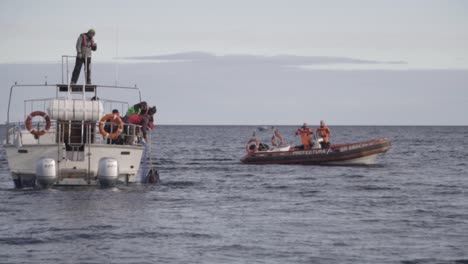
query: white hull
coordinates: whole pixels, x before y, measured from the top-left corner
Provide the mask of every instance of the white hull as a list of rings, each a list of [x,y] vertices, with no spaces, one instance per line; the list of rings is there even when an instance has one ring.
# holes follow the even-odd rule
[[[327,162],[327,164],[334,165],[372,165],[376,164],[377,154],[373,154],[375,155],[371,155],[354,159],[347,160],[343,161],[331,162]]]
[[[20,179],[26,182],[35,180],[35,170],[36,162],[42,158],[50,158],[56,161],[56,165],[57,178],[54,185],[98,185],[97,176],[99,159],[109,157],[117,160],[119,169],[118,182],[125,183],[133,183],[138,181],[138,172],[144,148],[142,146],[122,145],[111,145],[95,144],[85,145],[84,150],[80,152],[74,152],[66,151],[64,144],[38,144],[34,145],[24,145],[18,149],[15,145],[5,145],[9,165],[13,181]]]
[[[141,160],[144,153],[147,149],[151,158],[151,144],[145,144],[144,138],[151,138],[151,122],[143,129],[143,122],[124,122],[120,116],[125,114],[129,108],[129,103],[125,101],[117,101],[110,98],[97,98],[98,89],[122,89],[135,94],[142,103],[141,93],[137,87],[93,85],[79,85],[67,83],[52,85],[21,85],[16,83],[11,86],[8,104],[6,128],[6,137],[4,143],[11,175],[16,188],[33,187],[37,185],[46,188],[52,185],[89,185],[112,186],[118,183],[133,183],[140,181],[139,172]],[[31,89],[55,90],[55,97],[49,98],[38,98],[23,100],[24,106],[24,122],[10,122],[13,113],[10,106],[18,104],[18,101],[12,102],[13,91],[19,87]],[[68,59],[76,57],[63,55],[62,60],[62,80],[69,80],[68,71]],[[115,97],[113,90],[99,94]],[[153,174],[153,178],[157,176],[157,171],[152,167]],[[155,110],[150,114],[148,109],[148,117],[154,115]],[[20,114],[14,112],[16,120]],[[25,95],[23,90],[20,94]],[[144,181],[148,178],[146,174]]]

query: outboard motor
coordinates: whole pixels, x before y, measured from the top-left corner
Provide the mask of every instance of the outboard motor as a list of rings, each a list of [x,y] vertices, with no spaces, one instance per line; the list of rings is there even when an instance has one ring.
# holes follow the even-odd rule
[[[113,158],[101,158],[99,161],[98,174],[98,178],[99,182],[102,187],[114,186],[116,183],[119,175],[119,171],[118,164],[117,160]]]
[[[51,186],[55,181],[57,177],[56,176],[56,163],[54,159],[50,158],[40,158],[36,163],[36,178],[37,182],[41,187],[46,188]]]

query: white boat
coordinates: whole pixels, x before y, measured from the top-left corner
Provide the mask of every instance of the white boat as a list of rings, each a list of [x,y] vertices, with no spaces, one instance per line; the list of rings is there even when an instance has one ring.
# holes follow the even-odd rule
[[[12,179],[16,188],[35,187],[35,186],[48,187],[56,185],[82,185],[111,186],[121,183],[128,184],[138,182],[146,177],[147,172],[139,171],[142,159],[146,151],[150,152],[151,144],[143,141],[140,126],[125,124],[121,121],[120,117],[110,114],[113,108],[117,108],[121,113],[125,113],[129,106],[128,102],[100,98],[96,99],[98,95],[101,97],[114,91],[123,89],[135,94],[134,99],[141,99],[140,89],[136,87],[89,85],[73,85],[69,84],[43,85],[20,85],[15,83],[10,90],[6,127],[6,138],[4,144]],[[56,97],[24,100],[24,122],[10,122],[10,113],[14,91],[20,87],[24,88],[49,90],[54,88]],[[62,83],[65,75],[69,81],[68,68],[65,74],[63,60],[73,56],[62,56]],[[120,144],[111,144],[117,142],[111,138],[117,138]],[[155,177],[156,172],[149,176]],[[150,131],[147,138],[151,138]]]

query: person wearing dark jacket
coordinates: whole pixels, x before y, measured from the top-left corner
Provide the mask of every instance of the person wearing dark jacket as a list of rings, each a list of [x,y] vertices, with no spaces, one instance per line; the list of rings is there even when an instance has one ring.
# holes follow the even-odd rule
[[[148,112],[144,117],[141,125],[142,127],[143,138],[147,141],[147,132],[152,130],[155,128],[154,121],[154,115],[157,111],[156,106],[154,106],[150,108],[149,107]]]
[[[104,126],[104,130],[109,133],[112,133],[118,130],[118,124],[114,121],[112,121],[105,124],[107,125]],[[107,144],[119,144],[119,145],[123,144],[123,140],[122,137],[119,136],[118,138],[114,139],[107,139]],[[120,114],[118,110],[113,108],[112,113],[115,117],[116,116],[120,117]]]
[[[86,63],[85,67],[86,77],[85,75],[86,80],[86,84],[91,84],[91,59],[92,51],[97,51],[97,45],[94,41],[93,37],[95,36],[95,29],[91,29],[86,33],[82,33],[78,38],[76,45],[77,55],[74,69],[72,75],[71,84],[76,84],[78,80],[81,71],[82,65]]]

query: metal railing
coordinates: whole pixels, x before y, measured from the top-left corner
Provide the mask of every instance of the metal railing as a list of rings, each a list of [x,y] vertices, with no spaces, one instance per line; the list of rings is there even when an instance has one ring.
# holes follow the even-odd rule
[[[16,83],[10,87],[9,99],[8,104],[7,112],[6,123],[10,123],[11,111],[12,100],[13,94],[16,88],[33,88],[39,87],[50,88],[54,87],[56,90],[56,97],[54,98],[39,99],[25,100],[24,103],[27,104],[27,103],[32,104],[38,103],[41,101],[49,101],[55,99],[66,99],[66,97],[59,96],[59,89],[57,85],[41,84],[18,84]],[[119,101],[115,100],[104,99],[100,99],[104,104],[106,110],[111,111],[112,106],[109,106],[109,109],[106,108],[106,104],[109,105],[120,104],[125,104],[119,108],[123,109],[122,114],[127,107],[128,109],[128,102]],[[141,102],[141,93],[138,87],[114,86],[96,85],[96,87],[107,89],[119,89],[134,90],[138,92],[138,98]],[[27,116],[30,112],[27,111],[27,107],[24,106],[25,111],[23,116]],[[76,100],[81,100],[80,98]],[[88,100],[87,98],[84,100]]]
[[[23,122],[13,123],[6,124],[6,144],[12,144],[16,143],[20,145],[63,144],[72,147],[80,147],[91,144],[96,145],[110,144],[127,145],[143,145],[143,134],[141,126],[132,124],[124,124],[124,129],[120,136],[116,139],[109,139],[100,134],[98,127],[101,122],[87,121],[52,121],[50,129],[42,136],[36,137],[27,130]],[[111,134],[117,131],[117,125],[111,122],[104,123],[104,129]],[[31,124],[33,129],[40,130],[46,127],[46,121],[38,121]],[[147,137],[150,138],[151,131],[147,129]],[[21,140],[18,142],[14,141]]]
[[[68,98],[62,97],[56,97],[54,98],[48,98],[34,99],[24,100],[24,118],[26,119],[29,114],[34,111],[42,111],[47,113],[52,101],[57,100],[65,100]],[[127,102],[114,100],[102,99],[98,99],[103,105],[103,110],[102,108],[103,113],[111,113],[115,109],[119,110],[120,114],[124,115],[129,107],[129,103]],[[75,101],[83,101],[80,99],[69,99]],[[57,111],[60,112],[63,110],[59,108]]]
[[[69,58],[76,58],[76,56],[64,55],[62,57],[62,84],[51,85],[46,82],[43,84],[20,84],[16,83],[10,87],[6,121],[7,141],[9,144],[11,128],[20,127],[23,132],[25,126],[22,122],[18,123],[11,123],[12,104],[13,92],[20,88],[32,88],[36,89],[40,87],[49,89],[53,87],[55,88],[55,98],[35,99],[24,100],[24,111],[23,115],[25,120],[29,114],[34,111],[41,111],[48,113],[47,109],[50,105],[51,100],[62,99],[87,101],[91,98],[86,98],[87,92],[85,88],[86,84],[87,64],[85,59],[84,72],[84,78],[83,89],[78,91],[84,93],[81,99],[75,99],[71,98],[71,87],[70,83]],[[128,102],[113,100],[107,99],[99,99],[103,106],[103,113],[111,113],[113,109],[118,109],[123,116],[130,105]],[[136,85],[132,87],[131,86],[93,85],[93,94],[97,99],[97,89],[114,89],[136,91],[138,95],[139,102],[141,102],[141,91]],[[80,125],[89,124],[89,128],[93,127],[95,128],[98,123],[97,121],[56,121],[52,120],[52,129],[47,133],[58,133],[51,130],[58,128],[57,124],[62,124],[62,122],[79,122]],[[124,127],[138,131],[139,126],[128,124]],[[36,125],[41,123],[34,120],[32,122]],[[66,85],[68,89],[60,89],[65,87]],[[40,138],[36,141],[40,143]],[[132,133],[129,130],[128,134]]]

